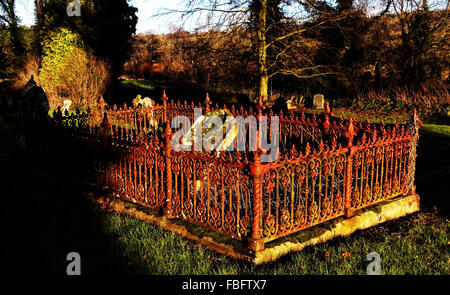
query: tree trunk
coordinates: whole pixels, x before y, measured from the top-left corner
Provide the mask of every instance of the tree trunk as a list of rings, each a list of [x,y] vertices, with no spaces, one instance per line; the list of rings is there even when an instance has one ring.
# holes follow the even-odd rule
[[[259,94],[263,99],[264,102],[267,102],[268,98],[268,77],[266,60],[267,58],[267,39],[266,41],[267,33],[266,29],[267,25],[267,0],[259,0],[261,4],[259,13],[258,14],[258,30],[257,34],[258,38],[258,52],[259,74],[260,83],[259,86]]]
[[[267,71],[266,73],[261,75],[260,77],[259,94],[263,99],[263,102],[267,102],[268,100],[268,79]]]
[[[38,56],[42,56],[42,45],[41,43],[42,39],[41,30],[43,29],[44,21],[44,12],[45,0],[34,0],[35,6],[35,13],[34,42],[35,42],[34,46]]]

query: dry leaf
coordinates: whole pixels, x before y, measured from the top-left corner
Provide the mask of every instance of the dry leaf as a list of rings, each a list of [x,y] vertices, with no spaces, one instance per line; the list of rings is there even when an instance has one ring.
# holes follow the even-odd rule
[[[347,258],[351,256],[351,253],[349,252],[345,252],[341,255],[345,258]]]

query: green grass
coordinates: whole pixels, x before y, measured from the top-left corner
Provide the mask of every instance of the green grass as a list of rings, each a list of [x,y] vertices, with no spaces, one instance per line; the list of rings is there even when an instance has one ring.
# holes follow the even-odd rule
[[[121,106],[124,102],[130,105],[133,98],[137,95],[146,96],[158,100],[162,95],[164,89],[169,98],[174,101],[185,101],[189,102],[193,101],[196,103],[205,101],[207,91],[213,103],[223,104],[223,103],[248,106],[250,102],[249,97],[249,90],[238,90],[227,87],[217,87],[202,85],[193,82],[173,81],[149,80],[121,80],[118,88],[113,97],[109,99],[109,103],[115,103]]]
[[[120,86],[126,88],[136,89],[145,90],[152,90],[156,89],[159,85],[155,82],[144,80],[123,80],[120,82]]]
[[[333,110],[334,115],[339,117],[341,116],[345,119],[354,118],[358,122],[365,122],[368,118],[371,123],[381,123],[382,120],[386,124],[393,124],[396,122],[403,124],[407,122],[411,118],[412,113],[409,114],[404,112],[400,113],[396,112],[389,112],[391,113],[372,111],[354,111],[342,108],[337,108]]]
[[[242,274],[275,274],[289,275],[312,274],[366,274],[367,263],[366,258],[368,253],[373,252],[379,253],[381,257],[382,274],[450,274],[450,253],[448,243],[448,235],[449,225],[448,220],[431,213],[420,213],[363,231],[358,232],[350,237],[339,238],[327,243],[307,248],[300,252],[290,254],[274,263],[259,266],[255,266],[249,263],[238,262],[200,247],[158,227],[127,217],[112,213],[104,216],[103,221],[103,229],[108,236],[115,237],[110,241],[115,244],[127,262],[129,272],[141,274],[229,274],[233,275]]]
[[[441,138],[443,144],[450,144],[450,126],[445,125],[425,124],[421,126],[421,131],[428,134]]]

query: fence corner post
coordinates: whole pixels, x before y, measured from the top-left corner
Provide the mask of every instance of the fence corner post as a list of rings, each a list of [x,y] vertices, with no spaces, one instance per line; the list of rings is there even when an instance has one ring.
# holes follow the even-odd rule
[[[407,184],[408,194],[416,194],[415,179],[415,171],[417,152],[417,147],[419,139],[419,128],[423,123],[419,118],[417,114],[417,110],[414,108],[414,112],[411,118],[407,124],[408,131],[411,135],[411,143],[409,153],[408,165],[407,180]]]
[[[352,194],[352,177],[353,163],[354,147],[349,147],[348,160],[347,158],[346,175],[345,191],[344,206],[344,213],[346,218],[349,218],[353,216],[353,210],[351,202]]]
[[[349,152],[348,155],[346,170],[345,196],[344,201],[344,213],[346,218],[349,218],[353,216],[353,210],[351,202],[352,194],[352,182],[353,174],[352,176],[353,166],[353,157],[355,152],[355,148],[353,145],[353,138],[356,134],[354,123],[354,119],[350,117],[348,129],[345,135],[347,137],[348,141],[347,147]]]
[[[165,206],[163,212],[164,216],[170,219],[174,217],[172,206],[172,173],[171,152],[172,148],[171,143],[172,132],[169,121],[166,121],[165,136],[165,143],[166,177],[166,201]]]
[[[256,252],[264,250],[264,240],[262,236],[262,214],[263,209],[262,194],[263,173],[263,168],[261,163],[260,148],[258,143],[258,148],[255,154],[253,162],[250,166],[250,173],[253,179],[253,192],[252,205],[253,219],[251,235],[248,240],[248,248]],[[259,142],[259,131],[257,137],[258,137],[257,141]]]

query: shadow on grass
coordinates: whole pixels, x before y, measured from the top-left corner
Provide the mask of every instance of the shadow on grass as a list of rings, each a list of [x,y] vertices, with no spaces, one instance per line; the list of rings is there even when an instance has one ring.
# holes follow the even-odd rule
[[[450,187],[450,183],[448,180],[450,176],[450,126],[438,125],[424,125],[421,129],[419,143],[417,151],[416,170],[416,180],[417,192],[421,198],[421,204],[426,209],[431,209],[435,206],[440,213],[446,217],[450,217],[450,201],[448,197]]]
[[[0,161],[1,167],[0,174],[2,193],[0,221],[1,227],[2,254],[0,268],[0,274],[39,275],[66,275],[67,262],[66,257],[69,252],[78,252],[81,256],[81,262],[82,274],[92,274],[127,273],[126,259],[118,255],[119,251],[114,243],[114,237],[105,235],[102,228],[104,222],[102,218],[106,213],[95,212],[96,208],[69,184],[56,181],[36,175],[29,160],[22,154],[18,152],[15,142],[14,126],[15,114],[0,114],[1,126],[0,130],[2,138],[0,149]],[[61,165],[64,165],[64,159],[61,159]]]

